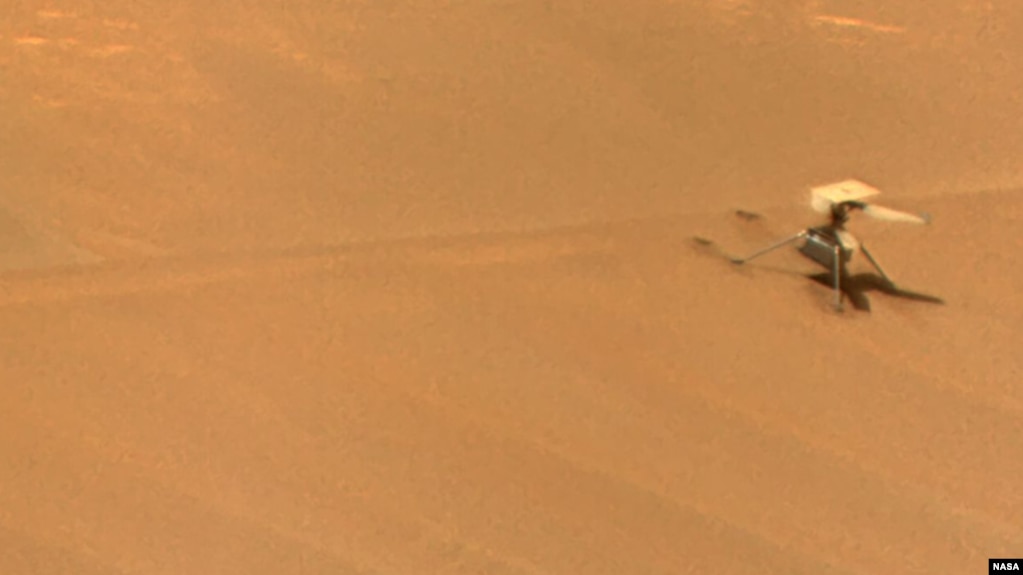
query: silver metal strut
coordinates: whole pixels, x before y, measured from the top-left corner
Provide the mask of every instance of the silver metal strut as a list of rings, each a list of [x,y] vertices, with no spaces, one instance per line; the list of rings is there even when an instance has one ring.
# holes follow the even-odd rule
[[[806,237],[808,233],[807,229],[802,231],[779,242],[765,248],[745,258],[733,258],[731,262],[738,264],[743,264],[772,251],[782,247]]]
[[[837,244],[834,248],[834,258],[833,269],[834,279],[835,301],[835,306],[838,311],[843,311],[841,284],[840,286],[841,272],[841,248]]]
[[[888,285],[895,285],[877,261],[868,250],[865,245],[861,243],[860,245],[860,249],[865,256],[880,274],[884,280]]]

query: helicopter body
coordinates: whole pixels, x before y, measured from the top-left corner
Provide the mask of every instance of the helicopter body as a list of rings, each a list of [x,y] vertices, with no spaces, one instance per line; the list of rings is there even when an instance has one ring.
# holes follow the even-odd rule
[[[894,286],[894,284],[865,246],[845,229],[852,212],[858,211],[877,219],[925,224],[930,222],[929,216],[911,214],[867,203],[865,199],[881,194],[879,190],[857,180],[847,180],[811,189],[811,207],[816,211],[828,214],[830,219],[827,224],[808,228],[784,240],[759,251],[746,258],[732,260],[735,264],[741,264],[795,241],[804,240],[798,250],[801,254],[827,269],[831,275],[838,309],[842,308],[841,286],[843,279],[848,277],[847,265],[858,251],[862,253],[879,273],[887,285]]]
[[[830,213],[830,224],[808,228],[805,232],[805,242],[799,249],[800,253],[831,271],[835,268],[836,256],[838,260],[838,269],[844,274],[846,265],[857,251],[861,249],[861,243],[844,227],[850,218],[850,212],[856,209],[863,210],[867,205],[857,200],[845,200],[840,202],[830,204],[827,208]],[[818,203],[818,208],[823,205]]]
[[[838,255],[840,271],[845,271],[845,267],[852,258],[855,248],[850,248],[841,241],[834,228],[830,226],[821,226],[806,230],[805,241],[798,251],[804,256],[822,266],[830,272],[835,268],[836,251]]]

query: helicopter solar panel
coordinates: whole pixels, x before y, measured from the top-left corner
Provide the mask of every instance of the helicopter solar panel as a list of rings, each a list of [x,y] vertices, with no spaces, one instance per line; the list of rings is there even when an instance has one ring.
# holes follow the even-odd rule
[[[835,203],[860,200],[869,197],[875,196],[881,194],[880,190],[858,180],[849,179],[844,181],[813,188],[812,192],[814,196]]]

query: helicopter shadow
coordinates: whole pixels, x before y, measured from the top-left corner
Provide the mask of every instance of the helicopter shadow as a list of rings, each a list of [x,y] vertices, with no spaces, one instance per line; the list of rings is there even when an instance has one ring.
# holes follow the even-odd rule
[[[871,292],[877,292],[890,296],[929,304],[945,305],[945,300],[935,296],[903,289],[886,281],[879,275],[870,272],[854,274],[842,273],[841,290],[853,308],[859,311],[871,312],[870,300],[867,294]],[[753,273],[754,268],[745,266],[735,266],[735,257],[727,253],[713,240],[697,236],[693,238],[694,246],[699,253],[731,264],[732,269],[744,275]],[[755,268],[762,271],[804,277],[833,290],[833,274],[829,272],[808,273],[798,272],[786,267],[767,264],[759,264]]]
[[[939,305],[945,305],[945,301],[938,297],[918,292],[902,289],[893,284],[888,282],[878,275],[871,273],[861,273],[852,275],[843,275],[841,282],[841,289],[855,309],[867,312],[871,311],[870,300],[867,294],[871,292],[879,292],[886,295],[914,301]],[[827,272],[806,275],[810,279],[826,287],[833,288],[833,275]]]

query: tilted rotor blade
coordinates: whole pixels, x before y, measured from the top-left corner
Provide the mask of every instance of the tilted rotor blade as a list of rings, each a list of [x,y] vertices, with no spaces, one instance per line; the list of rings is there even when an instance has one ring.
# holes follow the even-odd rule
[[[869,204],[864,207],[862,211],[869,216],[880,220],[926,224],[930,223],[930,218],[927,214],[921,215],[913,214],[896,210],[882,206]]]

